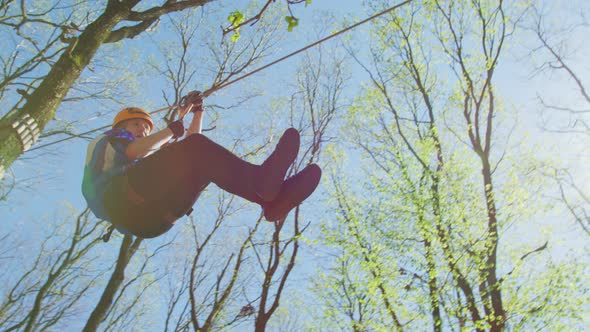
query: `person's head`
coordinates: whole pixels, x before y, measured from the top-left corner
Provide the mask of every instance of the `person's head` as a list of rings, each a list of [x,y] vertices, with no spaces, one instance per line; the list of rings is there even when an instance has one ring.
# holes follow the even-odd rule
[[[128,107],[119,112],[115,117],[112,127],[115,128],[121,128],[126,130],[132,133],[136,137],[144,137],[148,135],[152,131],[154,126],[153,121],[150,115],[145,111],[139,108],[135,107]]]

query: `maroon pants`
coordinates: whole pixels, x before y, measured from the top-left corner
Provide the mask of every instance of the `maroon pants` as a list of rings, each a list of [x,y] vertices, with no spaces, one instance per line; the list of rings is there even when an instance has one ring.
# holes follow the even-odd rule
[[[257,166],[242,160],[226,149],[200,134],[194,134],[181,141],[168,146],[143,159],[129,169],[124,176],[119,177],[107,191],[105,198],[105,205],[111,221],[114,225],[143,238],[157,237],[169,230],[177,219],[183,216],[190,210],[202,191],[212,182],[224,190],[256,203],[263,203],[255,192],[254,185]]]

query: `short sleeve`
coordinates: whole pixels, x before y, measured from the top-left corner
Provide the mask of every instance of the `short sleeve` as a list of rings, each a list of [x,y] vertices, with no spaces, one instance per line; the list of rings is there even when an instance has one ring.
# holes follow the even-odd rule
[[[114,129],[107,132],[105,134],[108,138],[109,142],[118,153],[125,155],[125,151],[128,145],[135,140],[135,138],[132,133],[124,129],[117,128],[119,129]]]

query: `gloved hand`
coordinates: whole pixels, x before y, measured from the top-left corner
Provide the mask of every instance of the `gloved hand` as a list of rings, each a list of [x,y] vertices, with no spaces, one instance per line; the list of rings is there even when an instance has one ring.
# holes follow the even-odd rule
[[[202,112],[203,110],[202,105],[203,99],[200,91],[191,91],[183,98],[184,100],[185,105],[188,106],[192,105],[191,112],[193,113],[198,112]]]

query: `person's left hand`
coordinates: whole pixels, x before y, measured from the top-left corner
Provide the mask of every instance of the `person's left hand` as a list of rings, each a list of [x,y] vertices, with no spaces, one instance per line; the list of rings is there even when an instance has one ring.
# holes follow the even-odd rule
[[[178,111],[179,118],[183,118],[189,112],[195,113],[196,112],[203,111],[202,104],[203,98],[202,100],[201,92],[197,91],[190,91],[186,96],[182,98],[180,107]]]
[[[199,112],[203,112],[204,111],[202,106],[203,100],[202,95],[200,91],[192,91],[187,94],[186,98],[187,104],[189,104],[192,106],[191,111],[193,113]]]
[[[203,99],[200,91],[190,91],[186,96],[186,102],[187,104],[191,104],[194,106],[201,106],[203,101]]]

